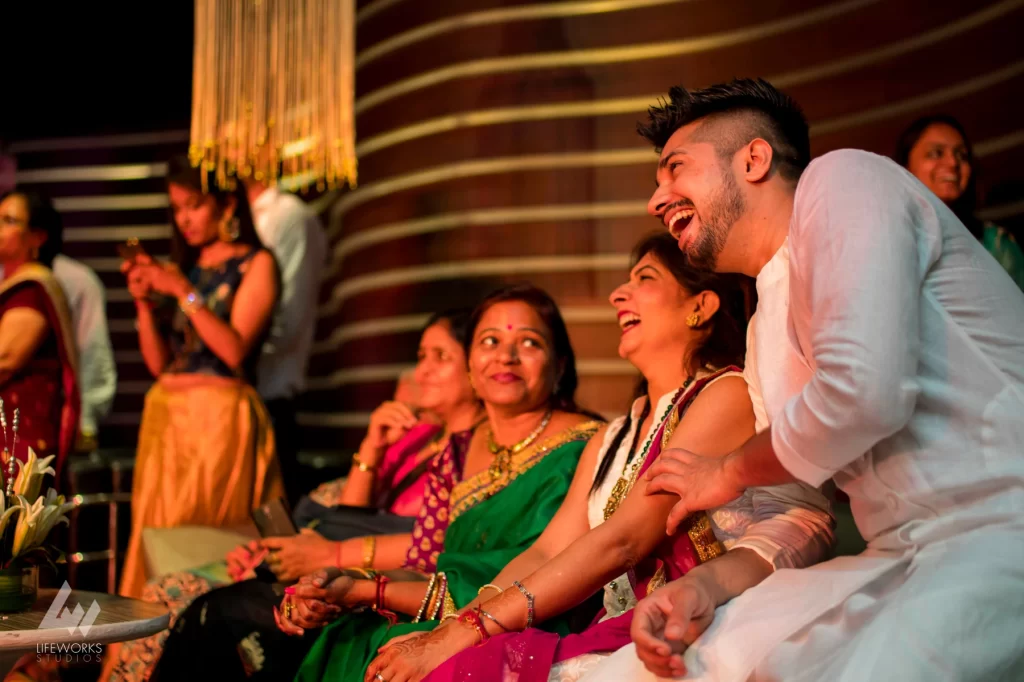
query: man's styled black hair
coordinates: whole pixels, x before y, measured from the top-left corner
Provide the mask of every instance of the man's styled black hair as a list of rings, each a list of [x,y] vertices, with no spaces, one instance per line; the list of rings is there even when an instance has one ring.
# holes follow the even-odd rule
[[[730,82],[692,91],[677,86],[670,89],[667,101],[663,100],[648,109],[648,121],[637,123],[638,133],[649,141],[660,153],[669,139],[679,128],[699,120],[705,121],[697,136],[714,145],[720,158],[731,159],[738,149],[758,137],[771,144],[773,152],[773,167],[786,179],[796,181],[810,161],[809,127],[803,112],[795,101],[763,79],[736,79]]]

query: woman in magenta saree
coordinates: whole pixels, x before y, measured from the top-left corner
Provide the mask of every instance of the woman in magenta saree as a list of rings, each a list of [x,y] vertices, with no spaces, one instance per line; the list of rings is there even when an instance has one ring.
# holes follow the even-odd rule
[[[365,680],[417,680],[438,666],[428,680],[494,679],[547,680],[553,663],[591,651],[613,651],[629,641],[629,615],[601,619],[646,593],[648,583],[682,575],[700,562],[722,552],[707,521],[693,526],[692,533],[666,538],[663,527],[673,500],[642,495],[646,486],[642,475],[669,443],[722,456],[740,444],[739,434],[753,434],[753,417],[745,383],[733,366],[742,356],[745,322],[744,298],[740,278],[700,274],[686,267],[672,239],[661,235],[644,240],[636,250],[629,280],[610,295],[622,328],[618,353],[641,371],[646,383],[644,396],[638,400],[627,420],[618,420],[594,436],[583,455],[568,496],[540,539],[505,567],[462,612],[462,618],[448,620],[428,635],[394,644],[369,666]],[[562,637],[533,627],[561,614],[600,591],[606,584],[605,609],[584,633]]]
[[[29,446],[41,457],[55,456],[54,467],[59,477],[64,461],[74,446],[80,408],[77,380],[77,356],[70,315],[64,294],[48,266],[62,247],[62,226],[60,217],[47,198],[32,192],[16,190],[0,198],[0,261],[5,276],[0,286],[0,392],[9,425],[15,409],[19,410],[19,442],[13,454],[24,461]]]

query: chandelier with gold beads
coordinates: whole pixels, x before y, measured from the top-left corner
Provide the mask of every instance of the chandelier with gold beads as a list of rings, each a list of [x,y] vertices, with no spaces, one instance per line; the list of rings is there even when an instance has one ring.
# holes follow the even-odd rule
[[[193,164],[214,172],[218,186],[229,187],[234,176],[275,184],[282,182],[292,190],[316,185],[319,190],[356,182],[354,107],[354,0],[196,0],[192,117],[189,154]]]

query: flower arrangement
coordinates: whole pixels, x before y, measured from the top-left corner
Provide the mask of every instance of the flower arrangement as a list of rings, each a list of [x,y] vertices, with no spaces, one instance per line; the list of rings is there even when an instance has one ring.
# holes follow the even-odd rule
[[[13,437],[9,439],[6,416],[0,399],[0,425],[3,431],[4,446],[0,471],[0,531],[0,570],[16,569],[46,562],[52,565],[59,554],[47,541],[50,533],[56,525],[68,522],[67,513],[74,507],[52,488],[42,494],[43,479],[47,474],[52,475],[56,473],[50,465],[55,456],[40,459],[31,447],[27,448],[26,462],[19,461],[13,453],[17,444],[19,412],[16,408],[13,413]]]

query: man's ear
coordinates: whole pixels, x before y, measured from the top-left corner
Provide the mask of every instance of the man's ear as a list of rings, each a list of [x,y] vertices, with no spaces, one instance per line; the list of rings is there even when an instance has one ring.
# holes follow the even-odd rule
[[[770,175],[773,158],[773,149],[768,142],[760,138],[755,138],[744,149],[744,177],[749,182],[755,183],[765,181]]]

